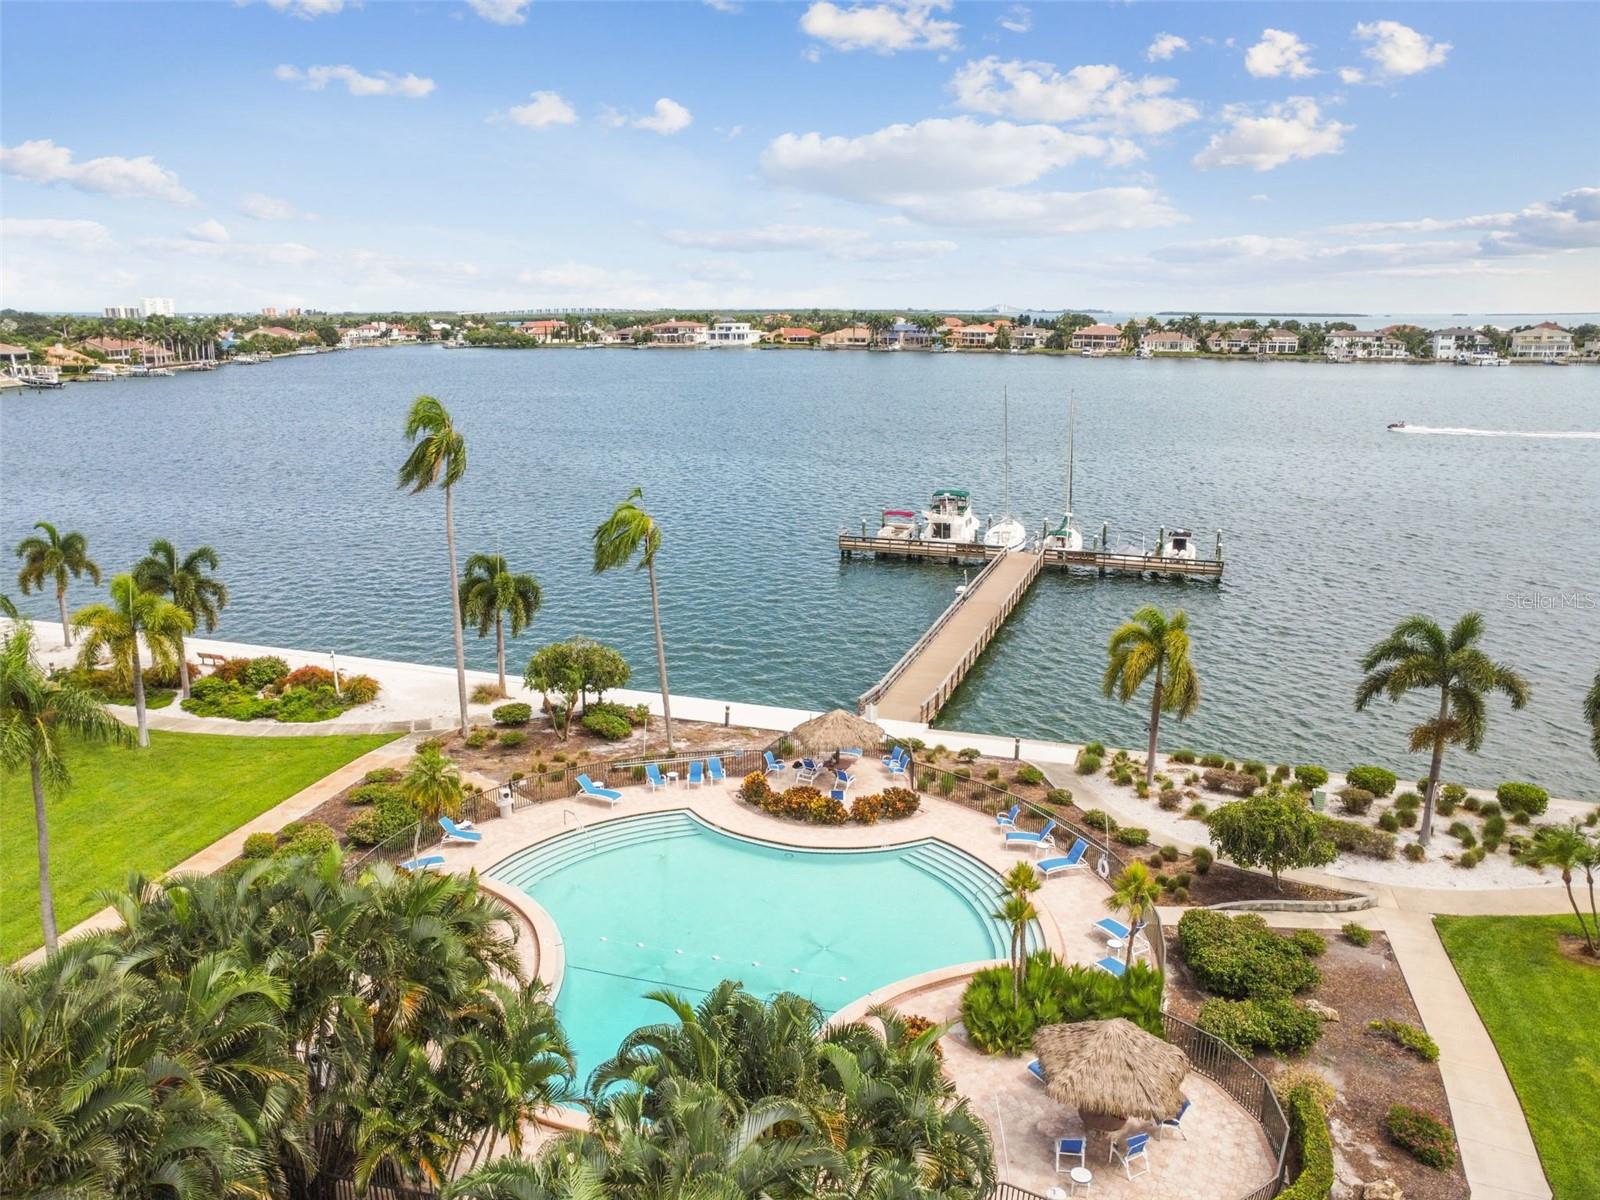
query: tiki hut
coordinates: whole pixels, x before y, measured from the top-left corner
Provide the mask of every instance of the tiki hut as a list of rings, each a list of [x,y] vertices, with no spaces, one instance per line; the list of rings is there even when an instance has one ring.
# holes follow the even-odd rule
[[[1126,1019],[1051,1024],[1038,1030],[1032,1043],[1044,1073],[1048,1095],[1064,1105],[1076,1107],[1090,1128],[1099,1128],[1131,1118],[1161,1120],[1172,1116],[1182,1104],[1181,1086],[1190,1066],[1183,1051]]]
[[[789,736],[801,749],[820,755],[847,748],[860,748],[869,752],[881,744],[885,737],[884,731],[877,725],[842,709],[835,709],[797,725]]]

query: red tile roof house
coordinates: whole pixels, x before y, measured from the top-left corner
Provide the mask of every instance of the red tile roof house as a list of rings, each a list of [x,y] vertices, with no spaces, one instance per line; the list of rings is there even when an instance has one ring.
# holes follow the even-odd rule
[[[809,345],[820,336],[817,331],[804,327],[782,327],[772,332],[769,336],[772,341],[782,344],[793,345]]]
[[[568,334],[568,324],[561,320],[546,319],[524,322],[518,327],[520,332],[544,341],[565,340]]]
[[[87,339],[84,345],[101,352],[108,362],[129,363],[138,360],[149,366],[160,366],[172,361],[175,356],[171,351],[155,343],[102,337]]]
[[[1095,324],[1076,330],[1072,336],[1072,348],[1079,350],[1091,350],[1114,351],[1121,347],[1121,330],[1115,326],[1100,324]]]
[[[951,331],[950,339],[953,344],[961,348],[985,348],[994,344],[998,330],[995,324],[984,323],[964,325]]]

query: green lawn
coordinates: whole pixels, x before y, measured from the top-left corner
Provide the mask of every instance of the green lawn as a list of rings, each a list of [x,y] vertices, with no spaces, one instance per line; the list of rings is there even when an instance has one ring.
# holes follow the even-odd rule
[[[158,874],[346,763],[398,736],[304,736],[263,738],[151,732],[151,746],[145,750],[82,744],[68,747],[74,786],[61,798],[47,797],[57,926],[63,931],[100,908],[99,890],[119,886],[130,869]],[[37,860],[31,789],[25,772],[0,776],[0,960],[11,960],[43,943],[38,916]]]
[[[1576,917],[1439,917],[1435,918],[1439,935],[1498,1050],[1524,1110],[1556,1200],[1585,1200],[1600,1196],[1600,1160],[1594,1140],[1595,1098],[1600,1096],[1600,1037],[1596,1033],[1596,1014],[1600,1012],[1600,969],[1563,959],[1555,944],[1556,933],[1578,934]]]

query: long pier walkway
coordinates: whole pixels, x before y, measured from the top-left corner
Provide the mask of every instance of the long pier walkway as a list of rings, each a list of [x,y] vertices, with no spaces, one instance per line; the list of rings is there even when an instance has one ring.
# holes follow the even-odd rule
[[[857,708],[870,719],[902,720],[926,724],[931,722],[1037,578],[1045,560],[1039,551],[998,551],[940,617],[873,688],[861,697]]]

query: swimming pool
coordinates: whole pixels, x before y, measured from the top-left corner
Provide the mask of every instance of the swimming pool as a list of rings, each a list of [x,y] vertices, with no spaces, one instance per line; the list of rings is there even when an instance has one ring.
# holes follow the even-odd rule
[[[632,1029],[671,1018],[667,1009],[643,997],[665,987],[697,1000],[724,978],[735,978],[759,996],[786,990],[809,996],[828,1014],[884,984],[941,966],[1007,956],[1008,930],[989,915],[998,904],[1000,877],[981,862],[941,842],[924,841],[881,851],[814,851],[777,846],[729,835],[680,810],[608,822],[539,843],[497,864],[487,874],[530,895],[549,913],[562,933],[566,960],[556,1008],[577,1054],[580,1085]]]

